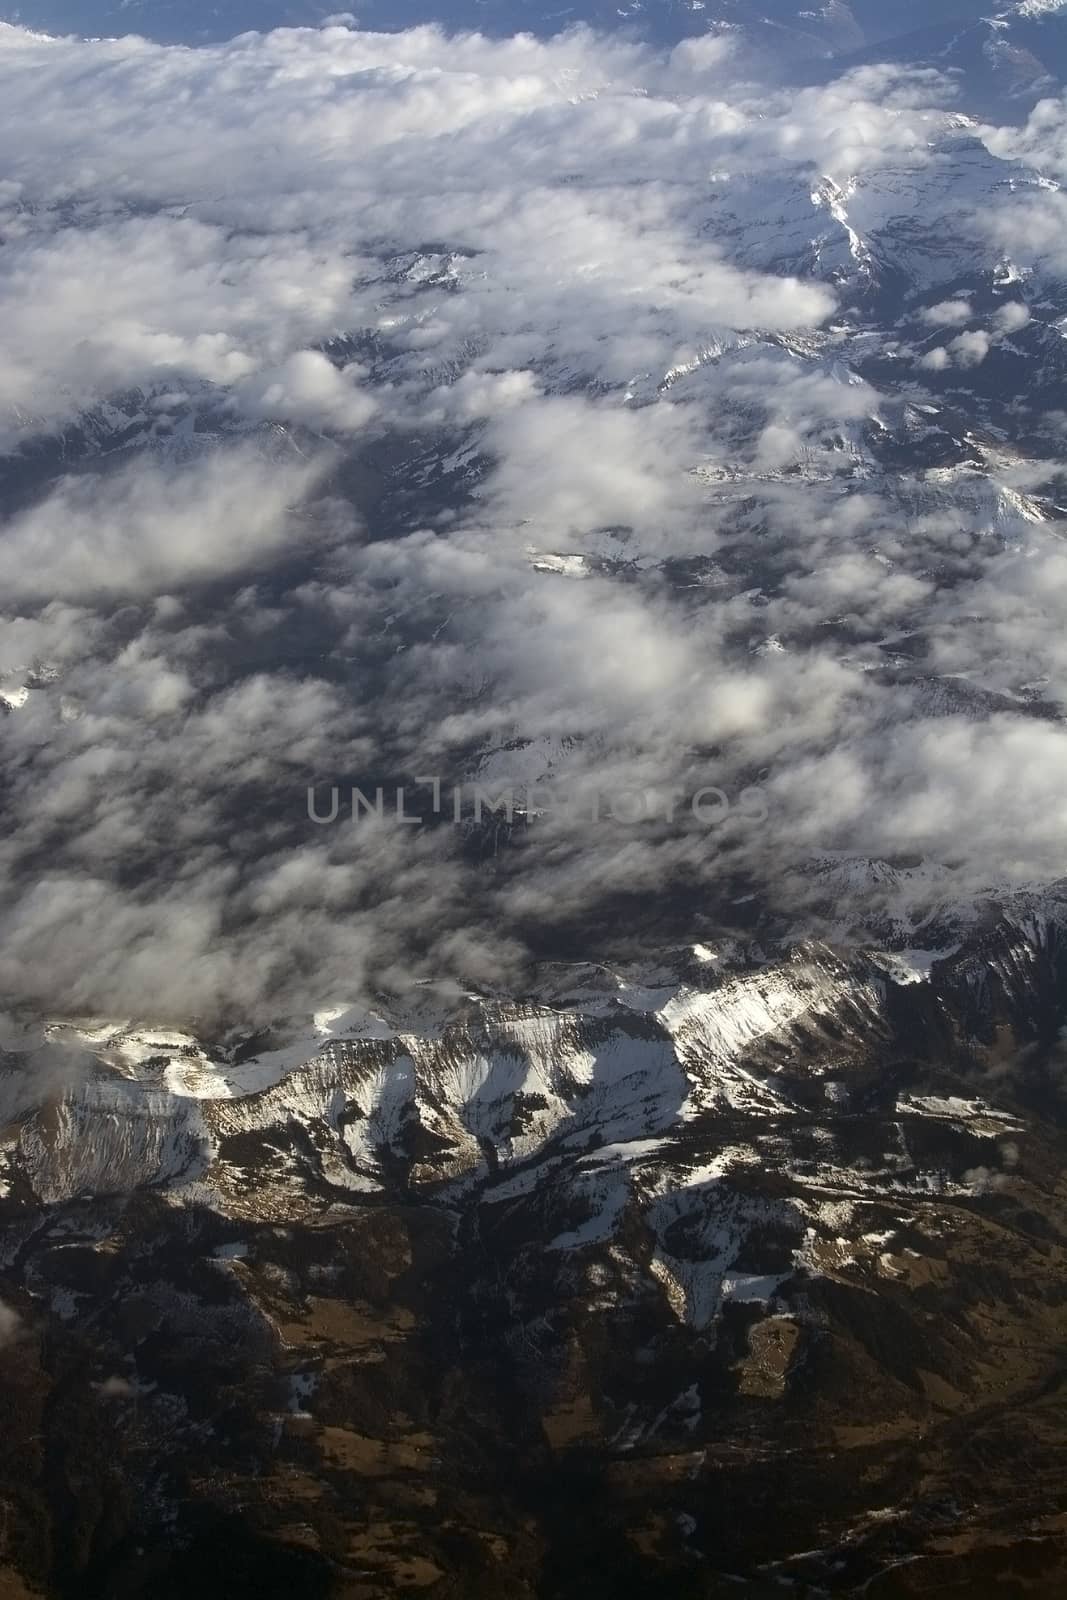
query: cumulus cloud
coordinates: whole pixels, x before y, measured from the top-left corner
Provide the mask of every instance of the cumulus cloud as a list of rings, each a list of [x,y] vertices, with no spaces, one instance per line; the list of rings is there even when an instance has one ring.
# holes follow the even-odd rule
[[[1010,302],[999,308],[995,315],[994,321],[999,332],[1003,334],[1010,334],[1018,331],[1027,326],[1031,320],[1031,313],[1029,307],[1019,302]]]
[[[1051,178],[1067,176],[1067,104],[1062,96],[1044,98],[1033,109],[1022,126],[1011,124],[983,129],[983,138],[990,148],[1002,158],[1025,161],[1042,175]]]
[[[569,938],[583,955],[618,935],[622,902],[673,937],[681,907],[721,923],[753,888],[789,922],[815,923],[812,865],[853,853],[952,860],[960,893],[978,892],[993,862],[1012,882],[1055,869],[1067,751],[1061,721],[1028,713],[1034,691],[1067,695],[1058,546],[1043,534],[1022,474],[981,475],[917,382],[924,370],[979,384],[992,343],[1025,326],[1024,306],[979,317],[966,270],[993,270],[1001,243],[980,202],[1005,187],[995,129],[962,143],[943,79],[879,67],[788,96],[746,80],[724,37],[665,52],[579,30],[548,42],[411,31],[385,36],[332,27],[187,52],[131,39],[84,43],[0,30],[0,128],[14,153],[1,190],[0,308],[10,355],[0,380],[6,518],[0,526],[0,711],[6,829],[0,841],[0,990],[14,1007],[229,1026],[419,980],[524,988],[532,960]],[[536,784],[581,800],[496,832],[433,817],[425,781]],[[902,351],[867,325],[877,273],[899,270],[901,231],[942,349]],[[320,829],[305,812],[310,785],[404,786],[424,825],[384,814]],[[621,791],[654,796],[640,821],[597,815]],[[730,800],[713,831],[686,801],[709,787]],[[946,263],[937,252],[958,221],[967,242]],[[840,918],[871,910],[863,888]],[[934,237],[913,221],[928,206]]]
[[[288,543],[306,534],[311,521],[301,522],[298,509],[316,483],[317,467],[303,458],[266,459],[254,450],[236,448],[206,455],[191,472],[179,462],[138,459],[118,471],[65,477],[42,499],[0,527],[0,586],[12,602],[145,596],[192,583],[201,583],[275,561]]]
[[[301,423],[313,429],[329,428],[344,433],[358,430],[373,417],[377,408],[374,399],[356,386],[360,370],[354,363],[340,371],[319,351],[301,351],[291,356],[278,367],[261,369],[252,377],[236,384],[233,390],[234,403],[246,414],[280,422]]]
[[[949,326],[961,324],[969,320],[973,314],[969,300],[960,298],[940,302],[924,310],[922,314],[922,321],[935,326]]]
[[[959,335],[950,342],[949,349],[957,364],[966,367],[979,365],[987,356],[992,344],[992,337],[984,330],[976,329],[967,331]]]
[[[0,126],[13,135],[31,115],[41,132],[8,175],[0,201],[5,237],[0,303],[10,335],[0,406],[62,416],[112,387],[171,383],[176,376],[227,387],[250,414],[348,430],[362,425],[372,403],[346,372],[328,370],[315,345],[357,326],[390,343],[408,374],[471,359],[471,342],[492,339],[501,365],[520,369],[555,343],[558,359],[624,381],[634,367],[668,362],[670,347],[720,325],[793,327],[821,319],[834,303],[824,286],[738,273],[692,222],[711,147],[731,138],[732,120],[708,99],[713,63],[674,72],[646,50],[579,32],[556,41],[452,39],[424,28],[388,37],[333,29],[245,37],[228,47],[184,53],[132,39],[85,43],[37,38],[6,28],[0,53]],[[403,252],[427,240],[447,241],[439,274],[404,272]]]
[[[134,1399],[140,1391],[137,1383],[118,1374],[113,1374],[93,1386],[101,1399],[106,1401],[113,1400]]]

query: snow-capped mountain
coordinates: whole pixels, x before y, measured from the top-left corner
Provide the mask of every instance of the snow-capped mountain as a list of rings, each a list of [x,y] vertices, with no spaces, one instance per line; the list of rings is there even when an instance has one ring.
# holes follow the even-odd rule
[[[0,302],[9,354],[0,377],[0,1343],[0,1596],[217,1595],[574,1597],[1059,1592],[1067,1575],[1062,1480],[1067,898],[1064,889],[1067,295],[1062,8],[1053,5],[736,3],[357,5],[63,7],[33,0],[0,35]]]
[[[976,0],[896,0],[889,7],[874,0],[839,0],[814,8],[795,0],[639,0],[580,0],[573,6],[558,6],[551,0],[386,0],[363,0],[348,12],[332,10],[325,0],[273,0],[268,5],[247,0],[223,0],[211,6],[198,0],[180,6],[164,0],[94,0],[76,6],[68,0],[26,0],[3,15],[27,26],[86,34],[108,34],[133,30],[163,42],[197,43],[230,38],[251,29],[318,26],[338,16],[353,15],[367,29],[398,30],[430,23],[457,29],[479,29],[503,36],[525,31],[548,35],[579,24],[602,29],[633,28],[659,41],[675,41],[720,28],[741,34],[766,48],[811,56],[846,52],[939,27],[958,30],[991,12]],[[992,10],[1009,19],[1046,20],[1060,9],[1058,0],[1008,0]]]
[[[1058,92],[1067,59],[1067,14],[1058,0],[1022,0],[1018,4],[968,12],[962,8],[943,20],[935,15],[914,16],[911,29],[895,28],[893,37],[865,43],[861,49],[841,56],[836,65],[895,60],[950,75],[957,85],[962,108],[975,115],[1008,121],[1020,121],[1039,100]]]
[[[86,1538],[100,1545],[93,1582],[133,1582],[177,1533],[189,1574],[237,1571],[223,1538],[227,1504],[240,1496],[248,1560],[271,1535],[289,1582],[318,1583],[329,1569],[375,1596],[420,1579],[429,1588],[467,1572],[470,1541],[486,1537],[485,1583],[532,1595],[537,1569],[566,1560],[587,1571],[613,1518],[628,1518],[627,1559],[646,1581],[784,1581],[853,1594],[905,1563],[935,1574],[947,1537],[966,1545],[975,1575],[1026,1550],[1038,1583],[1055,1583],[1057,1483],[1046,1402],[1058,1374],[1062,1157],[1059,1034],[1064,1022],[1063,905],[1049,899],[996,920],[955,948],[844,955],[808,946],[777,962],[740,946],[667,953],[654,971],[628,975],[578,968],[545,975],[552,1003],[426,999],[420,1015],[324,1014],[306,1036],[208,1042],[126,1026],[48,1029],[56,1069],[50,1102],[8,1124],[0,1188],[6,1302],[20,1321],[11,1354],[25,1398],[9,1424],[9,1451],[59,1484],[92,1453],[89,1416],[105,1418],[111,1457],[98,1460],[101,1495],[135,1496],[111,1521],[140,1544],[127,1555],[103,1537],[92,1496],[51,1537],[73,1571]],[[733,1501],[736,1480],[756,1494],[774,1451],[789,1459],[789,1509],[772,1531]],[[1006,1428],[1027,1442],[1028,1482],[972,1461]],[[598,1496],[598,1521],[558,1519],[552,1483],[572,1475]],[[33,1039],[8,1039],[7,1088],[31,1084]],[[46,1402],[56,1367],[69,1373],[70,1397]],[[225,1519],[203,1523],[198,1478]],[[50,1517],[38,1489],[21,1500]]]

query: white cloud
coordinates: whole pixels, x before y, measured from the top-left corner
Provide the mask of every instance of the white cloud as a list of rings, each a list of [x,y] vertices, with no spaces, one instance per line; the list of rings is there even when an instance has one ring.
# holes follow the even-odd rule
[[[937,326],[948,326],[961,324],[971,319],[973,313],[969,299],[958,298],[941,302],[923,310],[922,319],[925,323]]]
[[[0,588],[11,601],[157,595],[178,585],[206,582],[275,560],[291,542],[307,540],[313,524],[295,512],[321,476],[322,465],[294,457],[278,461],[249,448],[230,448],[205,456],[192,471],[184,463],[136,459],[120,472],[64,477],[47,497],[0,525]]]
[[[949,349],[956,363],[961,366],[968,367],[979,365],[986,358],[993,343],[991,336],[983,330],[970,330],[959,335],[950,342]]]
[[[1000,333],[1009,335],[1020,330],[1028,325],[1031,320],[1031,313],[1028,306],[1018,302],[1011,302],[1000,307],[996,313],[994,319],[997,328]]]
[[[354,363],[339,371],[318,351],[301,351],[289,357],[277,367],[262,369],[234,387],[234,400],[238,409],[251,416],[284,422],[302,423],[312,429],[328,428],[343,432],[357,432],[373,417],[377,409],[376,401],[357,385],[362,372]]]
[[[916,369],[974,368],[1024,314],[1005,305],[980,329],[963,293],[924,313],[948,345],[900,360],[902,392],[866,381],[863,338],[823,324],[861,281],[868,248],[890,252],[901,214],[925,299],[995,263],[1001,222],[977,215],[1004,188],[999,161],[961,137],[943,79],[876,67],[791,95],[746,83],[723,38],[694,40],[670,54],[577,31],[548,42],[327,29],[247,37],[211,51],[170,51],[139,41],[44,41],[0,31],[0,133],[13,155],[0,192],[3,446],[15,491],[0,533],[0,685],[18,684],[18,707],[0,709],[7,828],[0,840],[0,989],[37,1005],[212,1023],[294,1009],[414,976],[520,984],[533,942],[563,916],[591,925],[616,894],[664,897],[678,881],[715,910],[727,870],[705,836],[666,827],[626,835],[558,817],[482,870],[462,832],[378,823],[318,832],[304,814],[307,783],[485,772],[662,792],[763,782],[771,805],[758,831],[730,824],[728,872],[766,880],[777,909],[804,906],[803,871],[813,849],[848,847],[962,856],[961,881],[1046,868],[1059,846],[1066,747],[1060,724],[1016,716],[1025,680],[1067,696],[1059,556],[980,474],[879,469],[882,434],[938,429],[912,406]],[[1061,224],[1018,209],[1054,246]],[[990,694],[961,714],[952,695]]]
[[[631,44],[577,32],[554,41],[451,39],[427,27],[395,35],[300,31],[251,36],[213,51],[171,51],[135,40],[40,40],[7,28],[0,57],[0,133],[38,128],[7,179],[0,309],[10,333],[0,406],[61,415],[122,384],[159,385],[192,378],[231,388],[250,414],[345,430],[362,426],[370,400],[313,352],[315,344],[349,328],[376,330],[407,356],[408,372],[467,355],[472,337],[496,343],[498,370],[526,366],[523,344],[544,358],[547,331],[557,359],[625,381],[634,367],[665,364],[670,344],[720,326],[794,327],[822,318],[833,304],[825,287],[737,273],[694,225],[710,152],[736,135],[733,116],[721,125],[714,100],[716,51],[700,51],[700,70],[667,75],[660,58]],[[463,247],[449,267],[453,294],[431,293],[423,281],[383,273],[383,256],[429,238]]]

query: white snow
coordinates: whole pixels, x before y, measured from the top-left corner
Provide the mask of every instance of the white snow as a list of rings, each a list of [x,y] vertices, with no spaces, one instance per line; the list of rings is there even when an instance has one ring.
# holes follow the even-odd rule
[[[899,984],[907,985],[928,981],[933,963],[948,958],[960,949],[960,941],[954,944],[934,949],[905,949],[897,951],[884,951],[872,952],[871,959],[880,966]]]
[[[629,1141],[602,1146],[582,1158],[579,1165],[597,1165],[628,1164],[656,1154],[670,1147],[671,1140],[663,1139],[635,1139]]]
[[[559,554],[531,552],[532,559],[531,564],[536,571],[580,578],[589,575],[588,562],[584,556],[574,553]]]
[[[732,1300],[743,1303],[769,1301],[781,1283],[789,1277],[791,1273],[765,1274],[761,1275],[732,1272],[723,1276],[721,1293],[724,1300]]]
[[[583,1174],[572,1192],[581,1203],[591,1207],[590,1215],[578,1225],[557,1235],[546,1247],[551,1250],[571,1250],[610,1239],[629,1197],[629,1187],[626,1181],[603,1176],[599,1173]]]
[[[215,1247],[212,1253],[213,1259],[224,1262],[244,1259],[248,1256],[249,1247],[246,1241],[236,1241]]]

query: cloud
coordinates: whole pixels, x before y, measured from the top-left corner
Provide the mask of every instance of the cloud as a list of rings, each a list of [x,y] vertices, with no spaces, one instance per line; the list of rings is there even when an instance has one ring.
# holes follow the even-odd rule
[[[970,384],[995,341],[1023,326],[1024,307],[977,317],[967,275],[996,265],[1000,223],[978,217],[983,195],[1002,193],[1005,161],[959,129],[942,78],[873,67],[789,96],[747,80],[727,40],[695,40],[668,54],[577,30],[550,41],[326,29],[255,35],[199,51],[0,33],[0,125],[14,154],[1,188],[0,304],[10,353],[0,384],[7,511],[0,527],[0,719],[6,828],[0,843],[0,988],[13,1006],[230,1027],[426,979],[526,991],[537,954],[673,936],[686,907],[715,922],[753,885],[781,927],[817,925],[812,863],[835,851],[952,859],[961,893],[1055,869],[1067,746],[1060,722],[1030,714],[1034,684],[1067,695],[1058,546],[1025,507],[1040,469],[916,466],[922,444],[951,437],[915,377],[952,366]],[[418,778],[553,785],[587,804],[499,834],[381,817],[319,829],[306,815],[308,784],[416,789]],[[872,272],[894,267],[903,236],[924,300],[952,293],[923,314],[948,343],[919,357],[870,324]],[[732,802],[711,832],[686,801],[712,785]],[[605,815],[620,791],[655,797],[640,824]],[[832,908],[844,925],[879,908],[862,883]],[[756,821],[738,798],[756,784],[767,802]]]
[[[669,361],[670,346],[715,325],[796,327],[826,315],[833,298],[822,286],[739,274],[691,221],[711,148],[731,132],[706,115],[718,52],[665,78],[663,62],[645,49],[579,31],[551,42],[454,37],[423,27],[396,36],[309,30],[246,37],[227,47],[182,52],[132,40],[46,40],[6,29],[0,61],[0,127],[14,133],[31,113],[43,131],[8,176],[0,201],[6,248],[0,270],[0,310],[11,333],[0,406],[62,417],[118,385],[172,385],[177,379],[224,386],[249,414],[351,431],[367,420],[371,398],[326,366],[315,346],[358,326],[387,339],[405,376],[470,355],[469,341],[493,339],[500,357],[532,346],[543,359],[546,333],[555,323],[558,358],[625,379],[631,366]],[[429,238],[445,242],[441,280],[406,275],[396,256]],[[692,91],[679,102],[664,94],[688,83]]]
[[[191,471],[184,462],[137,458],[117,471],[63,477],[44,499],[0,525],[0,589],[15,603],[47,599],[69,601],[153,595],[191,583],[201,584],[275,561],[296,538],[307,540],[312,524],[298,513],[321,475],[321,466],[298,457],[271,459],[253,449],[237,447],[206,454]]]
[[[979,365],[986,358],[993,342],[991,336],[983,330],[976,329],[965,332],[959,335],[950,342],[949,349],[956,363],[961,366],[968,367]]]
[[[958,298],[941,302],[925,309],[922,313],[922,322],[936,326],[946,326],[957,325],[970,320],[973,314],[970,301],[963,298]]]
[[[289,357],[280,366],[264,369],[234,386],[233,399],[237,408],[248,415],[281,422],[300,423],[312,429],[329,428],[343,433],[358,431],[373,417],[377,408],[374,399],[356,386],[361,371],[354,363],[339,372],[321,352],[301,351]]]
[[[108,1400],[135,1398],[139,1391],[137,1384],[128,1379],[116,1374],[112,1375],[95,1385],[96,1390],[101,1399]]]
[[[0,407],[64,417],[117,389],[198,381],[226,387],[278,363],[343,318],[351,293],[351,274],[337,249],[316,245],[299,235],[255,236],[181,214],[128,214],[126,207],[79,216],[64,226],[65,211],[47,203],[29,226],[20,221],[21,207],[38,203],[33,190],[24,185],[5,223],[6,245],[0,269],[0,303],[9,327],[10,353],[0,380]]]
[[[1024,161],[1049,177],[1067,177],[1067,101],[1061,96],[1043,99],[1031,111],[1026,121],[1021,126],[1010,124],[1000,127],[986,127],[981,131],[986,144],[1001,158]]]
[[[1017,302],[1011,302],[999,308],[994,317],[994,321],[999,332],[1003,334],[1009,334],[1019,331],[1028,325],[1031,320],[1031,313],[1027,305]]]

